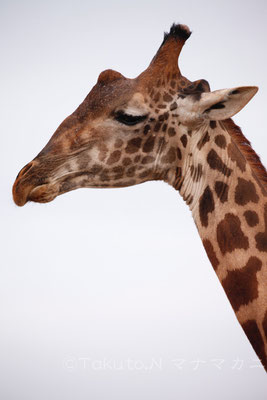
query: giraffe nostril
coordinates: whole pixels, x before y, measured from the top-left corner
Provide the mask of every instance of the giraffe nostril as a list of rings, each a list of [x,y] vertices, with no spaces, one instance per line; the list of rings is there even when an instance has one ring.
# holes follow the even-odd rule
[[[31,168],[33,166],[33,162],[31,162],[29,163],[21,169],[21,170],[18,174],[16,180],[19,177],[21,177],[25,175]]]

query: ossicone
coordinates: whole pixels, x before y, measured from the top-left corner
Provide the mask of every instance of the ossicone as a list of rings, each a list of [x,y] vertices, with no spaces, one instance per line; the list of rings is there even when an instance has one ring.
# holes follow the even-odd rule
[[[190,29],[185,25],[177,24],[173,24],[170,29],[168,33],[165,32],[163,41],[156,54],[152,60],[149,66],[140,76],[146,81],[153,79],[157,75],[164,75],[169,73],[173,76],[179,77],[181,74],[178,65],[178,59],[181,51],[186,40],[190,37],[191,33]]]

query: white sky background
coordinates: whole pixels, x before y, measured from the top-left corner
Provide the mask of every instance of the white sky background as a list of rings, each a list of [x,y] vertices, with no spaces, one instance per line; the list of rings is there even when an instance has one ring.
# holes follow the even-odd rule
[[[57,127],[82,101],[96,81],[99,73],[106,68],[116,69],[129,78],[135,77],[146,68],[160,45],[165,31],[175,22],[187,23],[193,32],[180,56],[180,69],[189,80],[204,78],[210,82],[212,90],[243,85],[258,85],[261,91],[234,119],[267,165],[267,135],[266,120],[267,88],[266,69],[267,1],[184,1],[64,1],[0,1],[1,80],[1,151],[0,164],[1,194],[0,339],[0,398],[4,400],[69,399],[164,400],[204,398],[208,400],[265,399],[267,390],[266,373],[257,366],[256,356],[238,323],[220,284],[208,260],[189,211],[177,192],[164,183],[152,182],[124,189],[83,189],[68,193],[45,205],[31,204],[19,209],[12,203],[11,188],[18,171],[41,150]],[[224,360],[219,370],[214,363]],[[203,360],[195,371],[197,360]],[[236,359],[245,361],[235,366]]]

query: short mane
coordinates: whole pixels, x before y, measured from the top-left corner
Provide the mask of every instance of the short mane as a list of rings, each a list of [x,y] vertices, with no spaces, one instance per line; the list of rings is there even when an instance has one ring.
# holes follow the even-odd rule
[[[236,125],[232,119],[223,120],[223,124],[241,152],[250,165],[255,176],[263,190],[267,195],[267,172],[260,159],[260,158],[253,149],[250,142],[248,140],[244,135],[240,127]]]

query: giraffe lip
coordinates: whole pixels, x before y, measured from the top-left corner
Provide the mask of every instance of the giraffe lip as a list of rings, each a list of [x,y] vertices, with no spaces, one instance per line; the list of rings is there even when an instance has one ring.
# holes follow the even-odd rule
[[[47,203],[52,201],[59,195],[65,193],[69,191],[77,188],[77,184],[72,180],[78,177],[86,175],[88,176],[89,172],[81,172],[77,173],[72,173],[63,177],[56,181],[35,186],[21,181],[19,182],[15,182],[13,189],[13,196],[15,203],[19,206],[24,206],[28,202]]]

